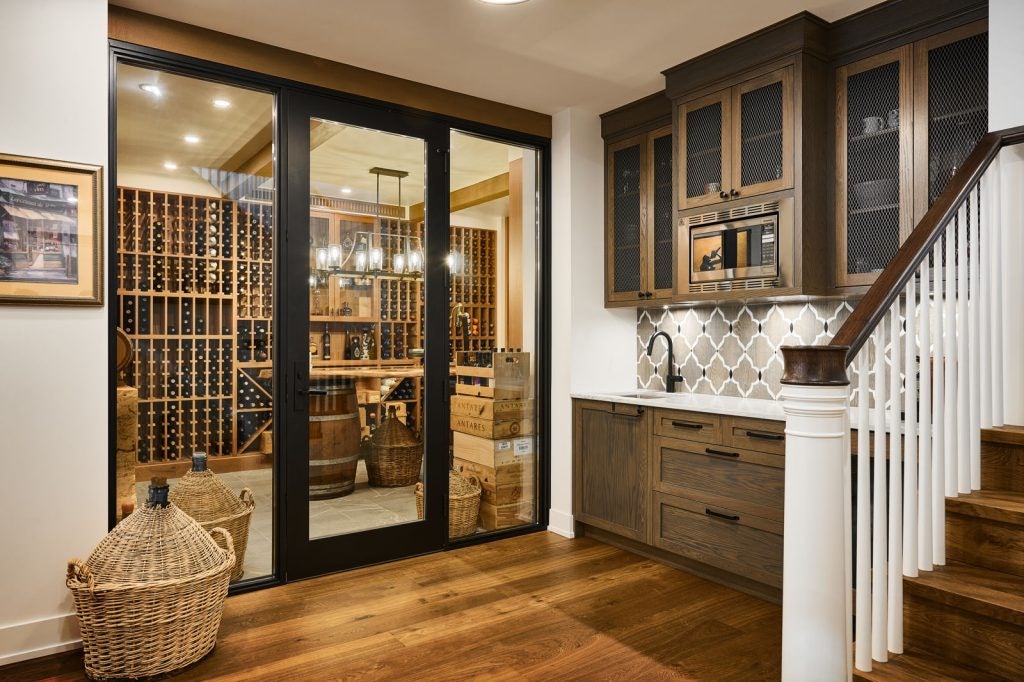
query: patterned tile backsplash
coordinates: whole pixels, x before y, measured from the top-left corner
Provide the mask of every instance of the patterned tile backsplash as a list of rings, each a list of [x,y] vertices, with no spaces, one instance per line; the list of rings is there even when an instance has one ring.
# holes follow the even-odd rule
[[[748,304],[727,304],[711,307],[658,309],[641,309],[638,314],[637,337],[637,372],[639,389],[663,390],[668,348],[663,340],[656,341],[652,357],[646,355],[648,340],[658,330],[664,331],[673,337],[674,355],[684,382],[677,389],[684,392],[768,399],[777,399],[784,366],[780,348],[785,345],[822,344],[830,340],[851,312],[857,301],[845,299],[817,299],[807,302]]]

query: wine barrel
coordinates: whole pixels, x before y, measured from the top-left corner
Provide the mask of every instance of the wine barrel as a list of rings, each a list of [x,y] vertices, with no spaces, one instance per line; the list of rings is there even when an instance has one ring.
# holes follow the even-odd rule
[[[316,387],[309,393],[309,499],[314,500],[330,499],[350,494],[354,491],[360,444],[360,425],[356,392],[352,385],[331,385]]]

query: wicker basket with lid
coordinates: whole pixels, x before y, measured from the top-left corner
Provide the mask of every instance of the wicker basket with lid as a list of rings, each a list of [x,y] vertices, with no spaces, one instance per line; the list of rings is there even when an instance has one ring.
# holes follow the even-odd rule
[[[251,490],[245,487],[238,496],[213,473],[207,467],[207,453],[195,452],[192,458],[192,468],[171,489],[170,500],[208,531],[216,527],[222,527],[231,534],[236,554],[236,563],[231,576],[233,582],[242,576],[251,518],[255,504]],[[223,549],[223,541],[215,537]]]
[[[412,432],[396,415],[396,409],[392,404],[388,411],[388,417],[373,435],[370,450],[366,458],[366,465],[369,485],[379,487],[392,487],[409,486],[415,484],[419,478],[423,452],[422,445]]]
[[[473,534],[476,530],[482,489],[475,479],[467,479],[451,469],[449,475],[449,538],[453,539]],[[415,500],[418,519],[424,519],[424,486],[422,482],[417,482],[415,489]]]
[[[94,679],[147,677],[172,672],[198,661],[214,647],[235,556],[230,535],[222,528],[214,528],[211,535],[223,538],[225,550],[197,522],[168,501],[166,479],[152,479],[149,502],[119,523],[97,546],[86,561],[69,560],[66,585],[72,592],[80,623],[87,674]]]

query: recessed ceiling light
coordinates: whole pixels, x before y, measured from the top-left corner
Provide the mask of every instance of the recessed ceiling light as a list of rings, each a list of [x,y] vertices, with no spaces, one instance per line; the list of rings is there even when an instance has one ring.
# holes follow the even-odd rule
[[[183,138],[186,143],[191,144],[197,144],[200,142],[200,138],[196,135],[192,134],[186,134]]]
[[[163,93],[161,88],[154,84],[146,83],[139,85],[139,88],[145,92],[154,96],[155,97],[161,97]]]
[[[231,102],[225,99],[217,98],[212,101],[213,107],[220,109],[225,109],[231,107]]]
[[[342,187],[340,191],[344,194],[351,194],[353,190],[349,187]]]
[[[167,170],[172,171],[177,169],[178,167],[176,163],[170,161],[166,161],[165,163],[164,161],[163,167]]]
[[[486,4],[501,5],[507,5],[520,4],[525,2],[528,0],[480,0]]]

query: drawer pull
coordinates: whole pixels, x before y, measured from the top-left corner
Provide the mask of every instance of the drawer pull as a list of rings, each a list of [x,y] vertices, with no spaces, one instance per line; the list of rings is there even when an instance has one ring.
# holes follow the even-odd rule
[[[709,508],[705,508],[705,513],[706,515],[719,518],[730,521],[738,521],[740,517],[737,515],[730,515],[715,511]]]
[[[675,420],[671,420],[671,425],[676,428],[681,428],[693,430],[699,430],[703,429],[704,425],[700,423],[691,422]]]
[[[769,433],[747,430],[745,435],[750,438],[774,441],[782,441],[785,437],[783,434]]]
[[[740,456],[738,452],[733,452],[718,450],[711,448],[706,448],[705,453],[709,455],[723,456],[726,457],[737,458]]]

